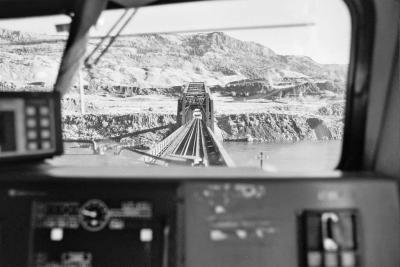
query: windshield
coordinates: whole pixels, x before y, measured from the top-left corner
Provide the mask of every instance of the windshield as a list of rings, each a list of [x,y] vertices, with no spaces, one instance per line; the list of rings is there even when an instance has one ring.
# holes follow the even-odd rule
[[[318,171],[335,169],[340,157],[344,118],[345,91],[350,48],[350,15],[344,3],[339,0],[318,1],[314,0],[271,0],[205,2],[148,7],[137,10],[121,10],[105,11],[91,31],[85,63],[78,72],[72,87],[62,100],[62,115],[65,156],[58,159],[72,164],[114,164],[121,161],[137,165],[186,166],[210,167],[215,166],[243,166],[261,168],[267,171]],[[66,16],[0,22],[1,49],[0,78],[2,90],[52,90],[64,47],[69,20]]]
[[[31,18],[4,20],[0,20],[0,91],[52,91],[57,77],[59,65],[61,61],[67,35],[66,33],[59,33],[56,31],[55,24],[65,23],[70,21],[69,17],[60,15],[61,16],[51,16],[36,18]],[[49,21],[53,22],[50,25]]]

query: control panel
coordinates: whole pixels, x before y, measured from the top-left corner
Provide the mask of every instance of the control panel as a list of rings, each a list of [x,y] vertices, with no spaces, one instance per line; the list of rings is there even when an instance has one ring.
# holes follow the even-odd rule
[[[294,180],[276,179],[271,181],[211,182],[188,182],[184,188],[185,240],[184,266],[189,267],[229,267],[254,266],[273,267],[277,266],[318,267],[388,267],[399,266],[400,258],[398,251],[400,247],[399,228],[400,223],[398,191],[396,182],[381,180],[346,180],[342,179],[330,180]]]
[[[36,229],[77,229],[82,228],[88,231],[97,232],[107,227],[112,230],[119,230],[131,227],[131,224],[140,219],[146,220],[152,218],[152,204],[146,201],[122,201],[119,207],[108,207],[106,203],[98,199],[91,199],[82,204],[78,202],[33,202],[33,224]]]
[[[61,132],[61,128],[59,120],[60,112],[59,101],[59,95],[56,93],[47,93],[43,92],[33,93],[19,93],[1,92],[0,105],[0,161],[9,160],[23,157],[27,158],[32,157],[48,157],[62,152]]]
[[[150,266],[152,254],[156,248],[152,245],[153,239],[162,239],[163,227],[162,222],[154,218],[152,203],[145,201],[126,200],[120,201],[105,201],[98,199],[90,199],[83,202],[73,202],[55,201],[47,202],[37,201],[33,202],[32,213],[33,253],[30,266],[38,267],[59,266],[89,267],[94,266],[112,266],[112,262],[120,262],[129,263],[131,267],[138,263],[142,266]]]
[[[389,267],[400,266],[400,234],[398,230],[400,224],[398,187],[396,182],[384,179],[311,179],[231,180],[157,181],[95,178],[52,178],[48,180],[38,180],[34,183],[17,181],[0,184],[0,266],[59,267],[106,267],[115,266],[166,267],[237,267],[250,266],[277,267]]]

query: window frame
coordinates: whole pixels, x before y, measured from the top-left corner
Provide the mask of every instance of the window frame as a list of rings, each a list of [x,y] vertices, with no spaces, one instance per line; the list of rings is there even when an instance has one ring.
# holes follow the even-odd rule
[[[351,18],[351,37],[350,58],[346,88],[346,98],[342,150],[340,160],[337,169],[344,171],[358,171],[363,169],[363,161],[366,125],[366,120],[368,104],[369,86],[372,67],[372,60],[375,32],[375,8],[373,0],[343,0],[349,10]]]
[[[351,33],[350,56],[346,88],[346,96],[344,124],[341,156],[336,169],[343,171],[356,171],[363,170],[364,149],[366,132],[366,122],[370,81],[375,33],[375,23],[376,17],[374,0],[342,0],[347,5],[351,18]],[[25,14],[26,16],[43,15],[60,15],[59,11],[47,10],[37,15],[36,12]],[[0,13],[0,18],[5,18],[22,17],[20,13],[7,13],[7,17]],[[163,4],[165,1],[159,1],[151,4],[154,5]],[[176,0],[174,3],[194,2],[192,1],[180,1]],[[116,7],[108,6],[109,10]]]

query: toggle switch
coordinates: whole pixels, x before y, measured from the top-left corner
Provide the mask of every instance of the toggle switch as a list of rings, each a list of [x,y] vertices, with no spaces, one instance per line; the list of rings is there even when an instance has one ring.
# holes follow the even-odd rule
[[[338,249],[338,245],[334,236],[337,233],[334,233],[336,229],[336,225],[339,221],[339,218],[337,214],[332,212],[325,212],[327,213],[322,213],[321,217],[322,239],[322,243],[324,251],[331,252],[337,252]]]
[[[301,237],[300,246],[303,260],[301,266],[314,267],[356,267],[358,251],[356,229],[356,212],[353,210],[337,210],[333,211],[304,211],[302,214],[300,229]]]
[[[338,254],[339,246],[336,239],[336,225],[339,221],[339,218],[337,214],[332,212],[325,212],[320,215],[321,220],[322,242],[322,246],[324,253],[323,257],[324,261],[324,266],[329,267],[339,267],[338,260]]]

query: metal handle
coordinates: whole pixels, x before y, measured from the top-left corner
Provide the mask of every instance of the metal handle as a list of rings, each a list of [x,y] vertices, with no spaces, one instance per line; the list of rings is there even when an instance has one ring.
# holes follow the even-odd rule
[[[321,226],[322,232],[322,240],[323,248],[325,251],[332,252],[336,252],[339,248],[338,244],[337,243],[334,239],[332,235],[332,223],[336,223],[335,224],[339,222],[339,218],[338,215],[332,212],[326,212],[321,215],[321,219],[322,227]]]
[[[169,239],[170,229],[169,225],[166,225],[163,230],[163,245],[162,262],[162,267],[168,267],[169,253]]]

